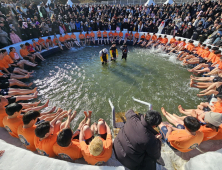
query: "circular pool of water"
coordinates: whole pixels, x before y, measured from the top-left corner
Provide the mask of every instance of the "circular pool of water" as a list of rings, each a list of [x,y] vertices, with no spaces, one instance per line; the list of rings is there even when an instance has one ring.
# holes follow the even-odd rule
[[[119,54],[117,62],[110,62],[106,65],[101,64],[99,56],[99,51],[105,47],[109,49],[109,46],[96,46],[92,47],[82,47],[78,49],[73,49],[55,54],[48,57],[46,61],[41,63],[41,66],[37,68],[35,75],[32,80],[38,88],[39,94],[38,99],[44,101],[50,98],[50,106],[56,106],[65,109],[72,109],[81,113],[77,115],[76,121],[72,122],[73,129],[82,119],[84,110],[93,110],[92,122],[102,117],[110,124],[111,110],[108,101],[109,97],[115,106],[116,112],[124,112],[130,109],[143,113],[147,111],[147,106],[135,102],[131,99],[134,97],[153,104],[153,109],[160,111],[162,106],[171,113],[179,114],[177,107],[180,103],[185,108],[193,108],[201,101],[196,95],[196,89],[189,88],[189,79],[190,73],[182,66],[175,61],[175,57],[171,56],[163,56],[158,53],[154,53],[150,50],[132,47],[129,47],[129,52],[127,61],[121,59],[121,52],[118,48]]]

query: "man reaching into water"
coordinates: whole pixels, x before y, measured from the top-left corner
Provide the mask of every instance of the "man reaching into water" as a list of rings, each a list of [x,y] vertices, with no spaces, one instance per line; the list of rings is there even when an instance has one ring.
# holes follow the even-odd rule
[[[108,50],[105,48],[99,52],[99,56],[101,60],[102,64],[107,64],[108,60]]]

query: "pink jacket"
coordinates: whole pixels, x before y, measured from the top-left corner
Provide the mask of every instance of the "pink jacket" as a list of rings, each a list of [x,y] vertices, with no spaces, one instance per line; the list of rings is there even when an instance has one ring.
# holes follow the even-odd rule
[[[14,33],[10,33],[10,37],[13,44],[17,43],[22,41],[18,35]]]

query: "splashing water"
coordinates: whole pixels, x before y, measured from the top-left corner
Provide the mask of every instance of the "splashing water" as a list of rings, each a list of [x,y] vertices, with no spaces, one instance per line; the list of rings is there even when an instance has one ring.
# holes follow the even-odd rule
[[[110,124],[111,109],[108,102],[108,97],[112,100],[117,112],[124,112],[130,109],[143,113],[147,112],[147,106],[137,103],[132,100],[133,96],[139,99],[153,104],[153,109],[159,111],[162,106],[169,112],[180,115],[177,108],[180,103],[185,108],[194,108],[202,100],[196,97],[197,90],[189,88],[189,74],[186,70],[176,59],[175,55],[168,55],[160,53],[161,51],[150,50],[132,47],[129,47],[129,52],[127,61],[121,59],[121,52],[119,49],[119,56],[117,62],[113,63],[109,61],[107,65],[102,65],[98,56],[99,51],[105,48],[109,49],[109,46],[95,46],[91,47],[82,47],[78,49],[73,49],[50,56],[36,71],[36,74],[33,79],[34,83],[38,86],[39,94],[38,99],[44,101],[50,98],[50,106],[56,106],[65,109],[73,109],[81,113],[77,115],[76,120],[72,122],[73,129],[80,122],[83,117],[83,110],[93,110],[92,122],[98,120],[100,117],[105,119]]]

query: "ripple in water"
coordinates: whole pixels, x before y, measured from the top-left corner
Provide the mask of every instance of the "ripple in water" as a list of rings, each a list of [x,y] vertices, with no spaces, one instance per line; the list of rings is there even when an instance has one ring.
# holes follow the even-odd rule
[[[186,70],[176,59],[176,55],[168,55],[159,53],[154,50],[148,50],[139,48],[129,47],[128,61],[121,60],[121,54],[120,49],[117,63],[110,62],[106,65],[102,66],[98,55],[99,51],[105,47],[110,48],[107,46],[94,46],[92,47],[85,47],[77,48],[50,56],[47,61],[42,63],[40,67],[36,70],[36,74],[33,80],[39,91],[39,99],[43,101],[50,98],[50,106],[55,105],[64,109],[74,109],[81,113],[77,115],[76,121],[71,122],[73,127],[80,122],[83,117],[83,110],[92,110],[94,114],[92,118],[95,121],[102,117],[110,123],[111,110],[107,98],[111,98],[117,112],[126,112],[129,108],[142,113],[147,111],[147,107],[133,101],[131,96],[149,102],[153,104],[153,109],[160,111],[160,108],[163,106],[171,113],[179,114],[177,107],[180,103],[184,108],[194,108],[201,100],[196,96],[197,90],[189,88],[189,78],[190,74]]]

